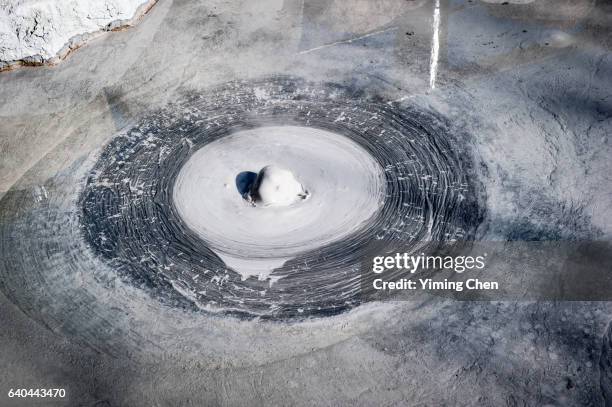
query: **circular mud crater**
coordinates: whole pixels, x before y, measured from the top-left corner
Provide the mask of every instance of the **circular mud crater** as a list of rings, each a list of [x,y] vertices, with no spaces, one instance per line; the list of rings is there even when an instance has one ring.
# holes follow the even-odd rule
[[[247,318],[288,319],[333,315],[352,308],[365,301],[360,295],[360,272],[371,243],[400,242],[406,250],[419,247],[424,242],[472,239],[481,215],[463,134],[455,134],[443,116],[425,109],[364,97],[352,88],[329,84],[315,84],[292,78],[283,77],[251,82],[233,82],[201,94],[187,95],[184,100],[142,119],[139,124],[115,137],[103,150],[89,176],[80,197],[82,231],[91,248],[125,279],[167,305]],[[258,170],[270,165],[289,170],[305,191],[304,202],[288,202],[284,196],[269,195],[283,205],[254,206],[246,199]]]

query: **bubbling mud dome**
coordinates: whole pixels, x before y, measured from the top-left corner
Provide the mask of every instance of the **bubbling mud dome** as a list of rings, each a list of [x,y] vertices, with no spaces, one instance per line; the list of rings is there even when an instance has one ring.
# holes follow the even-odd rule
[[[246,197],[253,205],[259,204],[264,207],[277,206],[287,206],[305,199],[309,196],[303,185],[296,180],[294,175],[291,171],[270,165],[263,168],[260,171],[253,184],[249,186],[249,191]]]
[[[275,78],[260,81],[231,83],[203,94],[192,95],[142,120],[140,124],[115,137],[99,156],[80,196],[82,231],[92,250],[107,261],[121,277],[149,293],[155,299],[172,306],[250,318],[281,319],[333,315],[363,303],[359,294],[361,264],[373,242],[401,242],[404,248],[418,250],[424,242],[472,239],[481,217],[477,189],[470,176],[470,161],[464,145],[467,135],[455,133],[441,115],[413,105],[386,103],[356,94],[353,89],[330,84],[314,84],[291,78]]]

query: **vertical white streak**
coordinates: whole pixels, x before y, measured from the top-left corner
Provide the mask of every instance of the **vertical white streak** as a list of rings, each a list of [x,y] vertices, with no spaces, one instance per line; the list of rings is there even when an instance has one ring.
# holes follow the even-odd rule
[[[431,55],[430,66],[430,88],[434,90],[436,80],[438,64],[439,44],[439,37],[440,15],[440,0],[436,0],[435,3],[434,15],[433,26],[433,34]]]

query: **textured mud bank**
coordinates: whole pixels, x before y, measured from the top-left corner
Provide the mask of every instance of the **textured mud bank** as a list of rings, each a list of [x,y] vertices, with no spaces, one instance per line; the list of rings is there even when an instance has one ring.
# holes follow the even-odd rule
[[[104,32],[118,30],[135,24],[158,0],[128,0],[39,2],[28,0],[7,1],[0,2],[0,71],[22,66],[34,66],[57,63],[73,51]]]

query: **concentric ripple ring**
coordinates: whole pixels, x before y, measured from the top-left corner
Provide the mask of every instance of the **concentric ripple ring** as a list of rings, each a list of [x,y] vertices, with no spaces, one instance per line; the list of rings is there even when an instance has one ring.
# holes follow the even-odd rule
[[[354,307],[363,301],[359,294],[360,263],[372,241],[401,241],[407,248],[420,242],[471,239],[480,219],[476,189],[470,178],[470,161],[459,134],[452,134],[451,127],[441,116],[425,109],[363,98],[348,87],[311,83],[283,76],[254,82],[232,82],[204,94],[197,94],[143,119],[139,124],[114,138],[101,154],[82,191],[80,201],[83,232],[93,251],[107,260],[119,274],[163,302],[200,311],[274,319],[332,315]],[[312,212],[302,216],[290,212],[303,210],[297,207],[283,211],[284,220],[267,231],[247,231],[239,222],[257,222],[234,189],[230,179],[239,170],[257,171],[272,159],[295,169],[298,175],[310,179],[313,186]],[[213,152],[210,163],[194,167],[200,155]],[[325,183],[307,172],[323,169]],[[326,155],[320,143],[337,148]],[[255,143],[244,149],[245,139]],[[325,187],[318,198],[317,185]],[[354,170],[352,181],[345,173]],[[244,169],[237,163],[244,158]],[[232,212],[234,217],[223,221]]]

